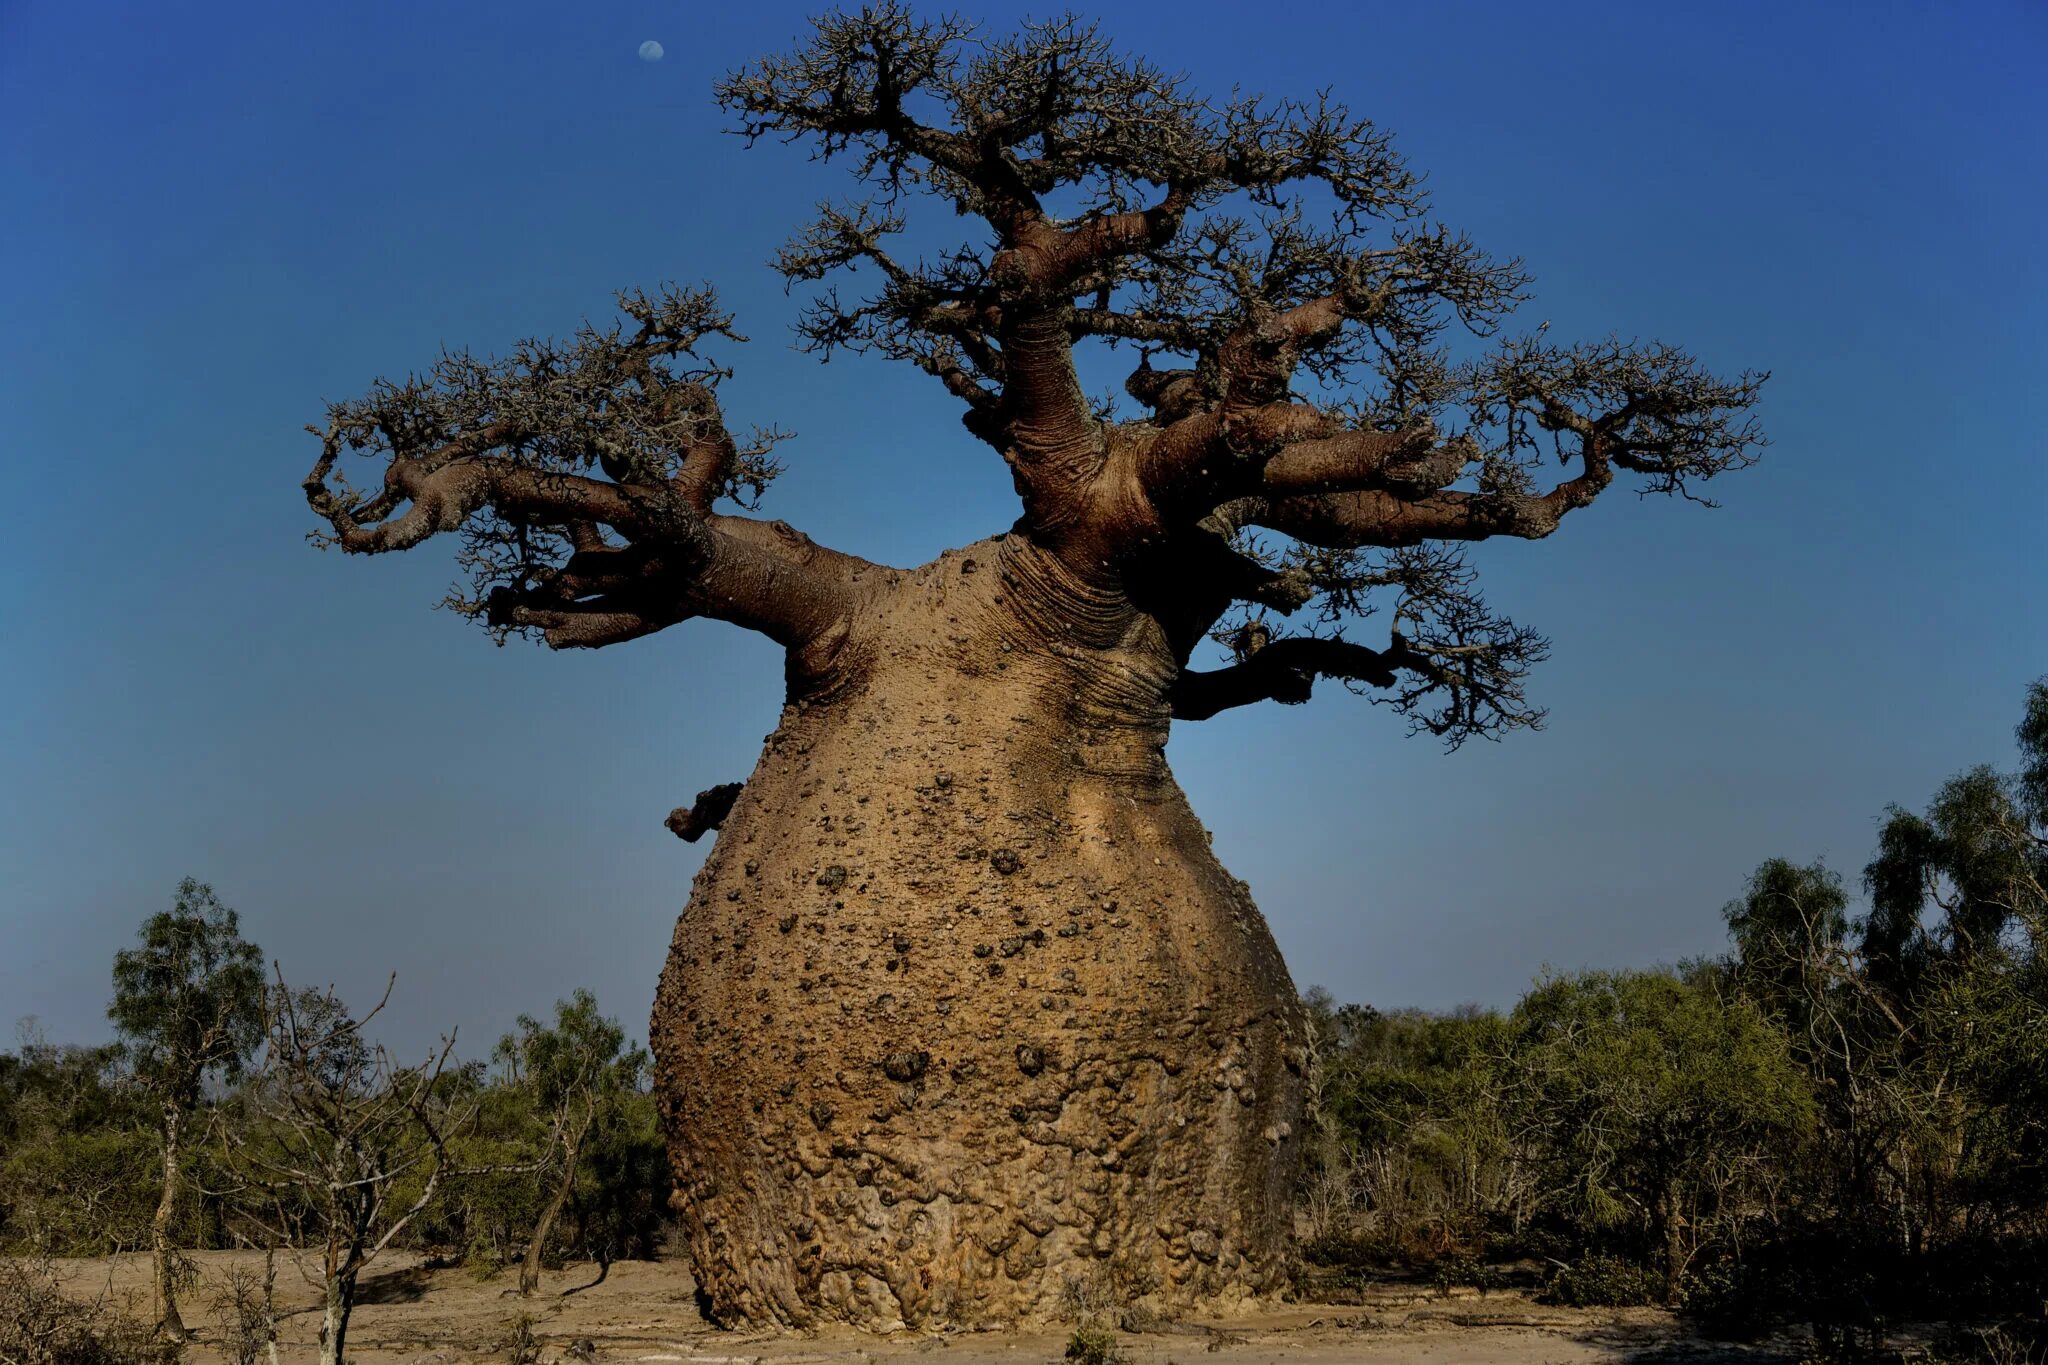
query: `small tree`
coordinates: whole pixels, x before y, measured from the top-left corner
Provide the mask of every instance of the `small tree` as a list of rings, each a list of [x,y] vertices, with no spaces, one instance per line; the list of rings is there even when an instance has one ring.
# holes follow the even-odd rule
[[[376,1006],[356,1020],[333,991],[292,990],[279,981],[270,993],[264,1072],[250,1094],[255,1113],[226,1133],[229,1163],[242,1179],[246,1211],[273,1244],[321,1254],[317,1279],[301,1260],[302,1273],[323,1292],[320,1365],[340,1365],[362,1270],[426,1210],[448,1171],[447,1134],[452,1126],[438,1110],[436,1087],[453,1050],[453,1035],[416,1067],[398,1066],[383,1047],[366,1041],[363,1028],[389,1001],[390,983]],[[413,1197],[396,1199],[401,1185]]]
[[[162,1143],[161,1189],[151,1228],[155,1282],[164,1333],[181,1341],[186,1332],[177,1307],[171,1253],[171,1223],[180,1193],[184,1130],[210,1074],[233,1080],[260,1041],[263,987],[260,950],[240,937],[237,913],[220,904],[211,887],[186,877],[179,885],[173,909],[151,916],[140,929],[141,946],[118,953],[113,967],[114,997],[108,1015],[128,1045],[135,1076],[154,1102]]]
[[[1976,1216],[2040,1209],[2048,1182],[2048,1029],[2048,677],[2029,685],[2016,734],[2022,765],[2013,773],[1979,765],[1944,782],[1923,814],[1892,806],[1881,829],[1878,852],[1864,872],[1872,909],[1860,926],[1865,971],[1911,1041],[1900,1051],[1908,1082],[1918,1081],[1924,1141],[1901,1157],[1898,1185],[1919,1187],[1919,1223],[1931,1231],[1947,1220],[1936,1199],[1968,1201]]]
[[[496,1053],[516,1081],[532,1094],[536,1116],[547,1126],[543,1158],[552,1164],[560,1156],[553,1190],[536,1223],[520,1270],[519,1292],[529,1297],[537,1287],[544,1248],[575,1186],[579,1162],[592,1135],[616,1112],[620,1099],[638,1088],[648,1061],[643,1049],[626,1046],[625,1034],[616,1021],[599,1015],[594,995],[580,988],[567,1001],[558,1001],[552,1027],[524,1014],[517,1020],[517,1032],[504,1036]]]
[[[2031,684],[2016,735],[2022,751],[2022,769],[2010,775],[1982,765],[1955,776],[1941,787],[1924,816],[1893,805],[1881,830],[1878,854],[1864,871],[1872,912],[1863,924],[1862,949],[1872,968],[1902,993],[1909,993],[1944,966],[1963,967],[2024,948],[2048,933],[2048,677]]]
[[[1698,1239],[1698,1214],[1728,1202],[1725,1195],[1746,1168],[1810,1120],[1811,1098],[1780,1033],[1748,1001],[1723,999],[1710,989],[1662,971],[1579,974],[1545,980],[1518,1004],[1512,1018],[1522,1132],[1549,1164],[1548,1194],[1593,1224],[1633,1223],[1644,1231],[1665,1276],[1667,1294],[1675,1295]]]
[[[1847,899],[1840,877],[1819,863],[1802,867],[1780,857],[1761,863],[1740,897],[1724,906],[1723,915],[1735,945],[1734,976],[1747,995],[1769,1011],[1783,1017],[1796,1034],[1811,1013],[1811,1001],[1838,972],[1848,932]]]

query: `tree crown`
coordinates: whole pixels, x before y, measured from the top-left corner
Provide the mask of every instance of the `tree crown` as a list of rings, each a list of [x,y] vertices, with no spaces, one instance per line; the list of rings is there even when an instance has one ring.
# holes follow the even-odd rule
[[[1677,346],[1612,339],[1570,345],[1500,330],[1529,288],[1521,262],[1496,259],[1433,217],[1423,187],[1382,130],[1334,100],[1204,99],[1184,79],[1116,49],[1093,24],[1069,15],[990,38],[956,17],[923,18],[890,1],[822,16],[796,48],[734,72],[716,90],[741,136],[797,144],[847,169],[861,197],[827,204],[774,257],[785,278],[812,291],[796,326],[807,350],[870,352],[929,373],[961,408],[966,429],[1007,461],[1024,508],[1018,529],[1089,579],[1121,588],[1165,625],[1183,664],[1206,639],[1225,647],[1229,668],[1184,672],[1172,704],[1188,720],[1257,700],[1303,701],[1319,676],[1367,689],[1450,742],[1540,722],[1522,683],[1546,642],[1488,609],[1462,547],[1495,536],[1542,538],[1625,474],[1643,490],[1696,499],[1704,482],[1752,462],[1763,440],[1751,415],[1764,375],[1719,378]],[[356,553],[405,549],[440,531],[460,531],[470,585],[449,600],[498,634],[531,633],[558,647],[606,645],[705,614],[797,643],[818,637],[858,599],[863,563],[715,504],[753,505],[776,473],[773,428],[736,438],[716,399],[724,369],[700,348],[739,338],[708,288],[621,294],[627,326],[587,327],[566,345],[528,341],[501,362],[448,354],[431,372],[331,407],[306,495],[328,526],[317,538]],[[1077,354],[1135,355],[1119,395],[1085,396]],[[356,491],[339,466],[350,451],[383,463],[381,487]],[[971,229],[947,240],[911,212],[932,200]],[[1352,638],[1374,616],[1387,626],[1384,645]],[[1452,343],[1458,331],[1491,341],[1468,354]]]
[[[636,1088],[646,1065],[646,1053],[637,1046],[629,1047],[621,1025],[600,1013],[594,996],[586,989],[577,989],[569,999],[557,1002],[552,1024],[525,1014],[518,1017],[515,1031],[502,1037],[494,1052],[498,1060],[516,1081],[532,1090],[540,1111],[552,1113],[571,1103],[624,1092]]]
[[[117,953],[113,971],[114,997],[107,1013],[127,1046],[136,1077],[171,1102],[185,1108],[197,1102],[204,1077],[212,1071],[234,1080],[261,1040],[264,988],[260,949],[241,938],[237,913],[221,904],[211,887],[186,877],[179,885],[173,908],[149,917],[139,930],[140,945]]]

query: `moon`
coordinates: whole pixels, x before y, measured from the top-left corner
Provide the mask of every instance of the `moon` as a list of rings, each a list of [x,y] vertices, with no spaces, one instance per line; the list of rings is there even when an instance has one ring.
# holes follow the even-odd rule
[[[639,45],[638,54],[643,61],[650,62],[659,62],[665,54],[665,50],[660,42],[650,39]]]

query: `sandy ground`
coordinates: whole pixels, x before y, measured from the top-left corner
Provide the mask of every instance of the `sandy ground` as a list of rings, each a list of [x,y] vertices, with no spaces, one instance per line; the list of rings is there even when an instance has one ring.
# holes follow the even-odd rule
[[[427,1268],[411,1257],[391,1255],[371,1266],[350,1328],[350,1358],[366,1363],[503,1361],[507,1331],[521,1312],[531,1313],[541,1361],[659,1362],[665,1365],[854,1365],[912,1359],[1014,1365],[1061,1361],[1068,1336],[979,1333],[878,1337],[843,1332],[796,1336],[721,1331],[702,1320],[687,1269],[675,1263],[617,1264],[599,1284],[594,1266],[571,1266],[544,1276],[539,1294],[523,1304],[512,1291],[513,1276],[481,1283],[464,1270]],[[1577,1362],[1693,1362],[1797,1360],[1797,1347],[1745,1348],[1690,1340],[1672,1316],[1655,1310],[1569,1310],[1541,1307],[1514,1293],[1449,1296],[1387,1286],[1346,1307],[1288,1304],[1261,1315],[1216,1323],[1184,1322],[1155,1332],[1119,1334],[1131,1365],[1361,1362],[1496,1365],[1572,1365]],[[184,1318],[200,1337],[188,1358],[197,1365],[229,1360],[214,1300],[232,1267],[260,1275],[261,1258],[253,1253],[197,1252],[200,1285],[182,1299]],[[150,1311],[148,1258],[139,1256],[60,1262],[69,1291],[85,1298],[108,1293],[139,1315]],[[280,1258],[277,1279],[283,1360],[311,1360],[318,1325],[317,1294],[288,1259]]]

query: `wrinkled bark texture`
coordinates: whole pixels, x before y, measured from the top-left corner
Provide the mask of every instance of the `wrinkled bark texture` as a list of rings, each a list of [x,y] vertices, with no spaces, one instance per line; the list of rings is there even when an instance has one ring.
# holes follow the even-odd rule
[[[1228,1306],[1279,1287],[1287,1252],[1305,1040],[1295,991],[1261,914],[1219,863],[1163,760],[1176,655],[1154,619],[1013,534],[951,552],[915,572],[887,571],[844,629],[791,654],[790,702],[695,883],[662,979],[651,1030],[680,1214],[700,1282],[721,1322],[803,1326],[831,1319],[876,1329],[1046,1321],[1075,1289],[1168,1308]]]

